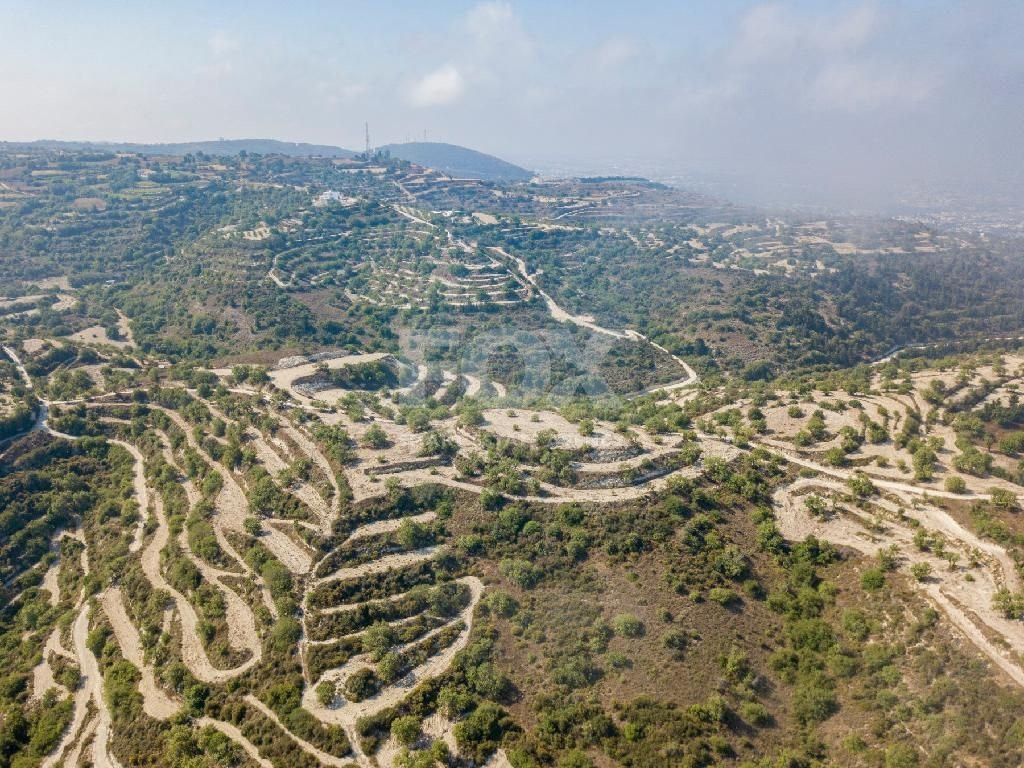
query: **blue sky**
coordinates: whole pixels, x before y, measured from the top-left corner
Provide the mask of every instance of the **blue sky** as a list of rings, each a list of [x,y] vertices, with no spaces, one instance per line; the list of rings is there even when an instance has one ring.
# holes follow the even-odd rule
[[[897,0],[654,2],[500,0],[412,2],[113,2],[0,2],[0,140],[44,138],[149,141],[260,137],[361,146],[364,121],[369,121],[374,143],[427,138],[465,144],[537,167],[565,164],[592,168],[694,170],[735,174],[772,184],[787,179],[875,192],[897,182],[1014,186],[1024,184],[1024,54],[1017,39],[1024,26],[1024,3],[1008,0]]]

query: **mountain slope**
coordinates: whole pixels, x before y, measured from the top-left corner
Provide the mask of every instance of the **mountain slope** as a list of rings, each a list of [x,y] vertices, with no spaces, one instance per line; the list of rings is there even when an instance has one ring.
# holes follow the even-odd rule
[[[436,142],[412,142],[388,145],[380,148],[389,152],[394,157],[420,165],[438,170],[455,177],[481,179],[491,181],[525,181],[532,177],[532,172],[493,156],[460,146]]]

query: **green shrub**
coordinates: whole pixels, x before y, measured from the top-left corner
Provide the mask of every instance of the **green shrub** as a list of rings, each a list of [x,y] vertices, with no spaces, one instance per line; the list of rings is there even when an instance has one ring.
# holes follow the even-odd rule
[[[966,490],[966,483],[964,479],[957,475],[950,475],[945,478],[944,485],[945,490],[952,493],[963,494]]]
[[[746,722],[752,725],[760,727],[770,724],[772,719],[767,709],[760,702],[746,701],[740,705],[739,710],[740,717]]]
[[[612,619],[612,626],[616,634],[621,637],[632,638],[643,636],[645,632],[645,627],[642,621],[631,614],[619,614]]]
[[[413,745],[419,738],[421,733],[420,720],[414,716],[403,716],[395,719],[391,725],[391,735],[397,743],[407,747]]]
[[[739,604],[741,600],[740,596],[734,591],[728,588],[722,587],[714,587],[708,593],[708,598],[713,601],[724,607],[730,607]]]
[[[930,576],[932,572],[932,568],[930,564],[926,562],[916,562],[911,567],[911,572],[916,581],[921,582],[926,581]]]
[[[883,570],[876,568],[867,569],[862,575],[860,581],[862,589],[869,592],[876,592],[882,589],[885,584],[885,576]]]

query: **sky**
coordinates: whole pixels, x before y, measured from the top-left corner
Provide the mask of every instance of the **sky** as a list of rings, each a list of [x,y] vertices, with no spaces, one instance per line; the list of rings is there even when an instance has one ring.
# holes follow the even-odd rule
[[[366,122],[374,145],[425,139],[463,144],[539,170],[639,172],[659,177],[693,174],[732,179],[743,191],[771,196],[791,187],[806,195],[849,200],[896,199],[917,188],[932,193],[1021,195],[1024,187],[1024,3],[1019,0],[783,0],[779,2],[647,0],[361,2],[354,0],[271,2],[34,1],[0,0],[0,140],[50,139],[161,142],[231,138],[274,138],[362,148]]]

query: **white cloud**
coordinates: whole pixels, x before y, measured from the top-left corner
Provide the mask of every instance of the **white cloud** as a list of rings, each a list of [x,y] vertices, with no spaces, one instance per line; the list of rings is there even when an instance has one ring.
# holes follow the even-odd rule
[[[632,41],[621,38],[613,38],[606,41],[597,48],[594,54],[594,61],[598,69],[603,72],[615,71],[638,56],[640,52],[638,48]]]
[[[521,67],[529,63],[535,55],[534,45],[510,3],[503,0],[487,0],[472,7],[463,18],[459,38],[465,42],[463,55],[470,69],[488,77],[498,72],[507,72]]]
[[[454,104],[472,95],[501,93],[518,94],[530,85],[527,74],[534,59],[534,48],[511,4],[503,0],[486,0],[475,5],[454,21],[447,39],[440,44],[450,53],[451,60],[425,75],[416,75],[408,92],[410,103],[419,108]]]
[[[868,0],[845,13],[807,17],[796,14],[787,6],[777,3],[771,3],[755,6],[741,16],[734,48],[739,59],[750,60],[793,52],[793,48],[803,48],[825,53],[833,53],[858,49],[868,42],[877,26],[878,17],[877,4],[872,0]]]
[[[897,50],[887,50],[886,27],[892,18],[884,17],[876,0],[866,0],[844,11],[826,10],[800,14],[789,4],[771,3],[754,6],[740,17],[732,42],[727,46],[714,85],[721,95],[720,101],[747,101],[769,98],[777,105],[789,104],[789,108],[856,113],[886,108],[901,109],[916,106],[929,98],[939,86],[941,77],[935,68]],[[680,90],[700,92],[704,82]]]
[[[508,29],[518,26],[518,21],[510,3],[502,0],[490,0],[478,4],[469,10],[465,18],[466,29],[478,39],[485,40],[492,38],[500,39]]]
[[[208,47],[213,56],[220,58],[225,58],[230,56],[238,51],[240,47],[238,40],[229,36],[221,32],[212,35],[207,41]]]
[[[414,84],[411,94],[411,100],[414,105],[420,107],[440,106],[454,103],[460,99],[464,91],[464,79],[459,69],[453,64],[449,63],[426,75]]]
[[[232,72],[235,68],[236,61],[241,50],[241,46],[238,40],[222,32],[216,32],[207,41],[210,64],[205,68],[209,74],[227,74]]]
[[[922,102],[930,95],[937,84],[934,78],[911,72],[895,71],[890,67],[864,62],[843,61],[828,65],[819,72],[811,85],[810,93],[814,101],[822,107],[852,112],[857,112],[897,106],[911,106]]]

